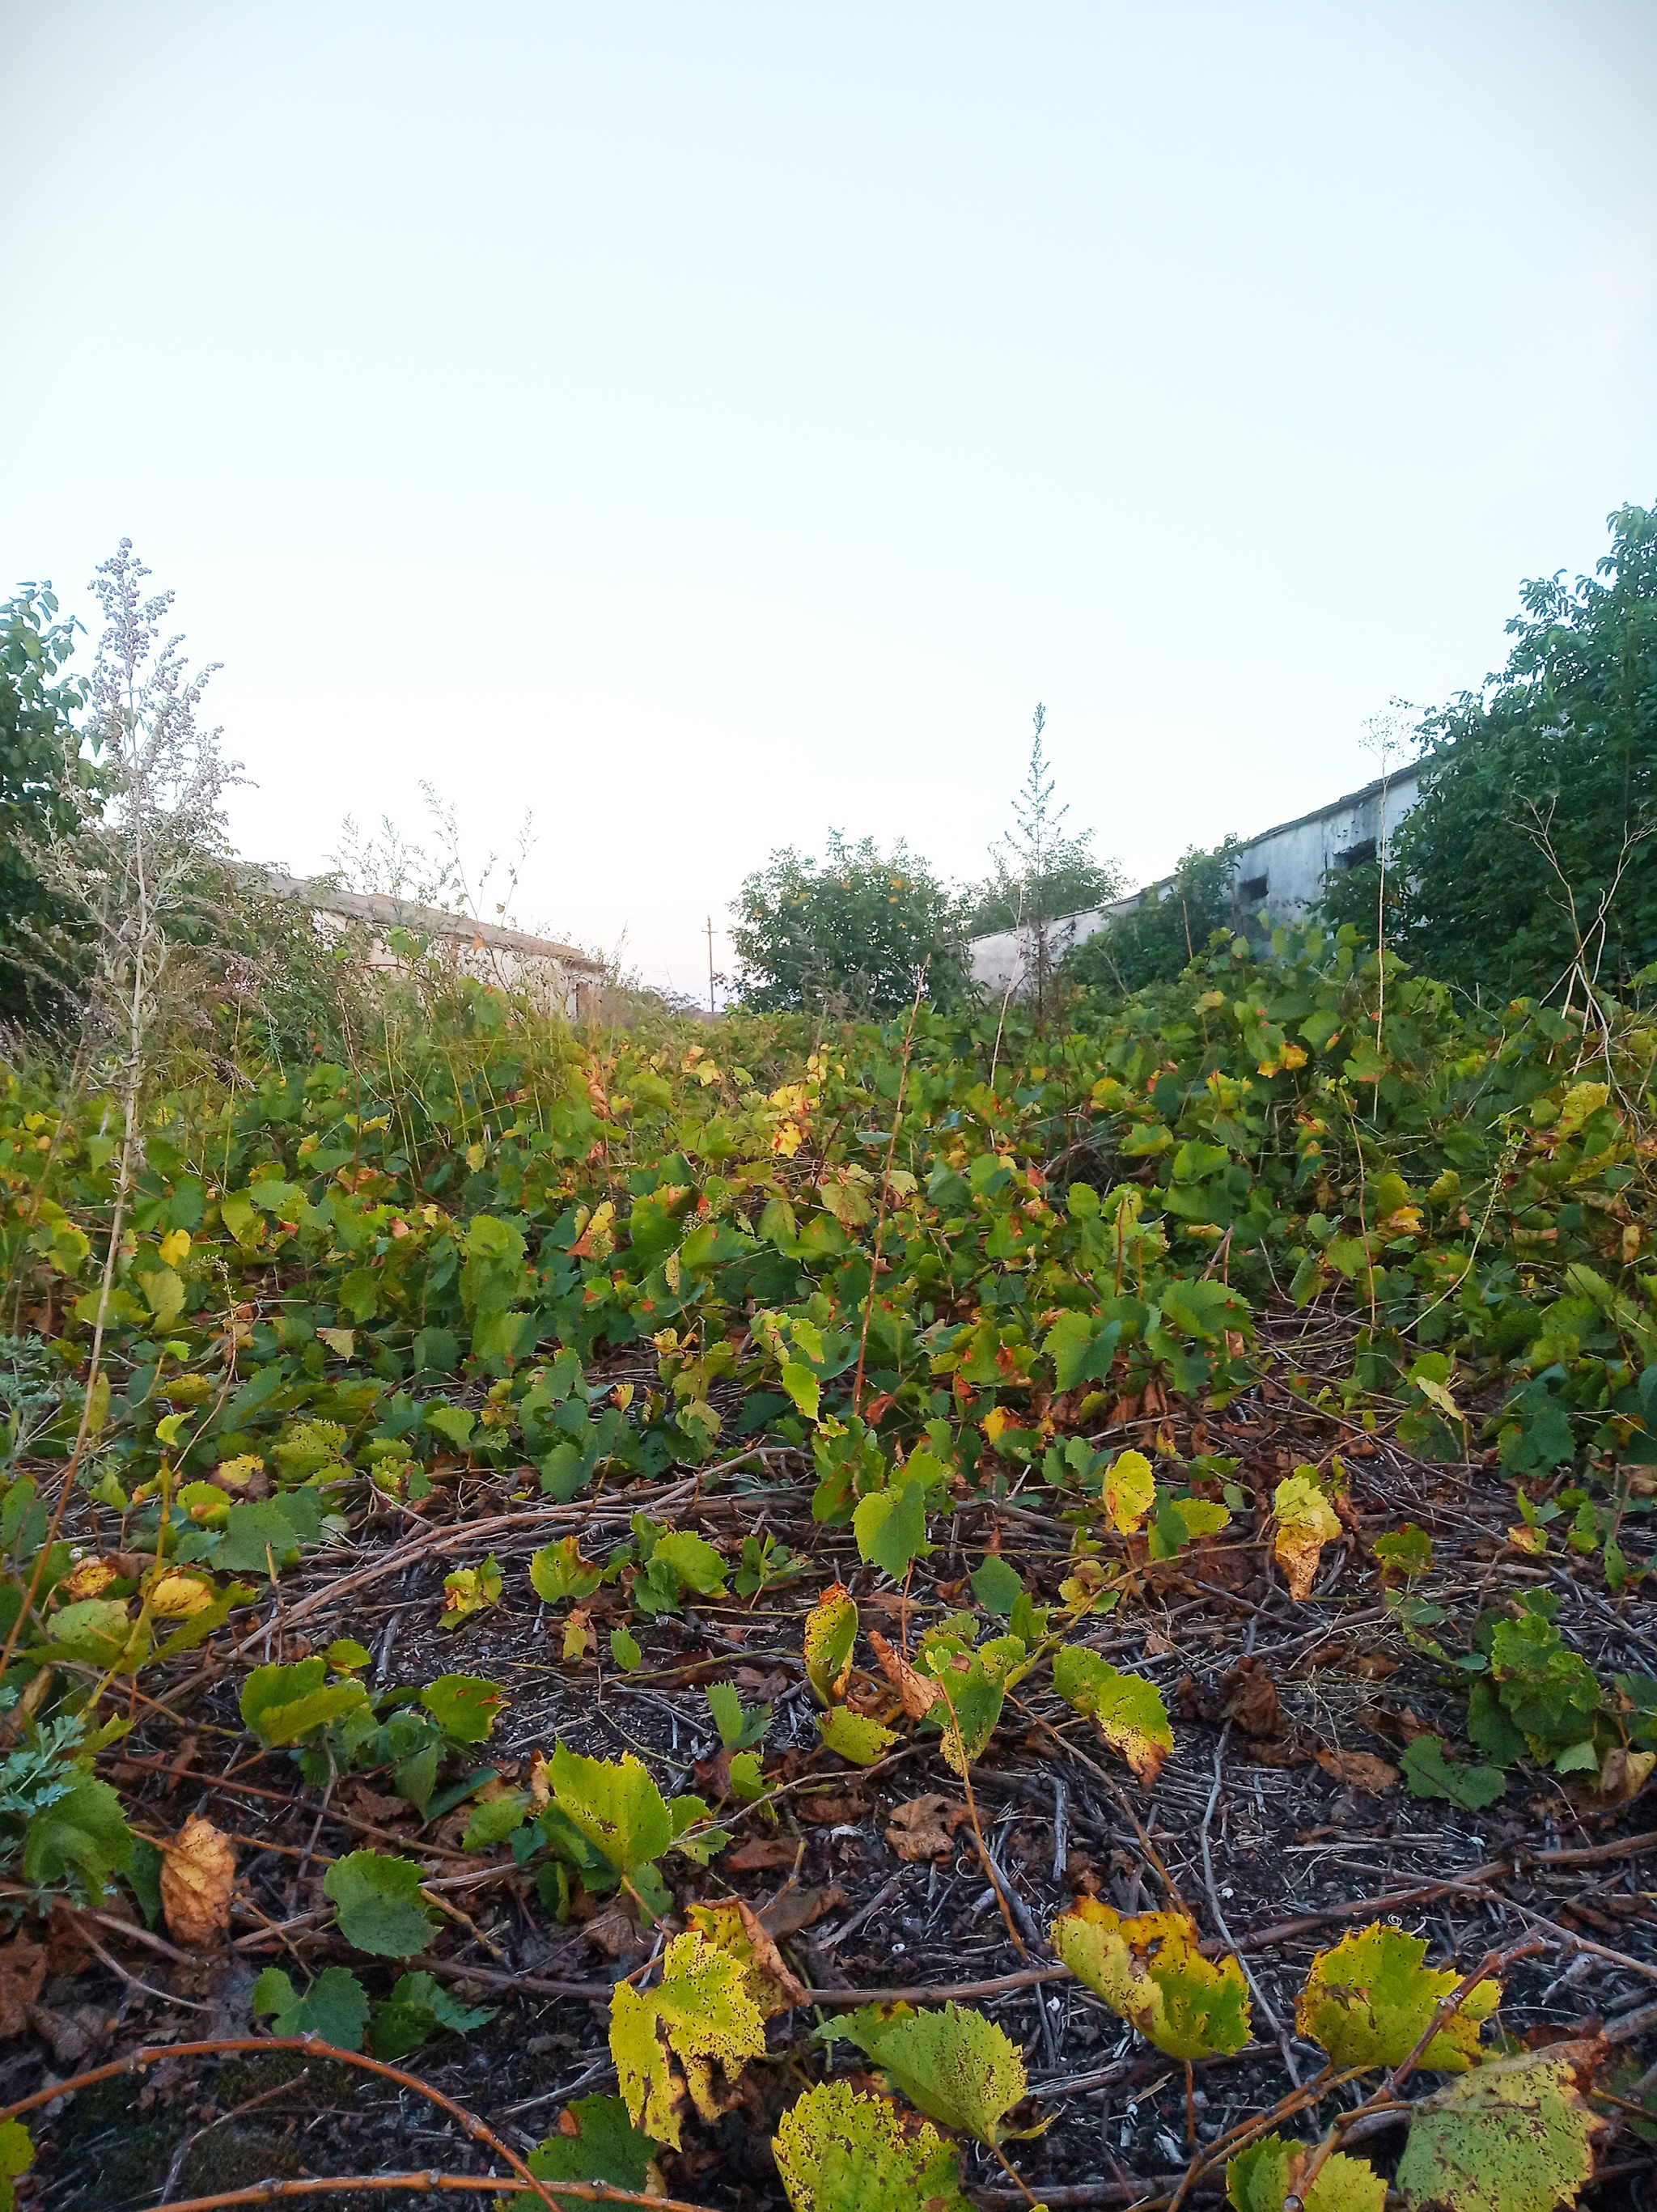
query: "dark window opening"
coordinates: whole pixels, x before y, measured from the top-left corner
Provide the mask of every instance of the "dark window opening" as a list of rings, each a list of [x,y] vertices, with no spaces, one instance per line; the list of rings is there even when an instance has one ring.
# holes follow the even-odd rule
[[[1377,841],[1372,838],[1354,844],[1337,856],[1337,866],[1348,870],[1375,862],[1377,856]]]
[[[1239,896],[1244,902],[1265,897],[1268,889],[1269,877],[1263,875],[1241,880],[1239,885]]]

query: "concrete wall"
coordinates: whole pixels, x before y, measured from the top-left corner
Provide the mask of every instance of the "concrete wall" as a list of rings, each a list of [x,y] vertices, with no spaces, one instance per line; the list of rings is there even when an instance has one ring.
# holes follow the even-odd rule
[[[367,962],[371,968],[398,968],[404,963],[387,941],[388,932],[399,927],[428,941],[434,950],[483,981],[531,993],[573,1018],[586,1013],[591,997],[605,981],[602,963],[574,947],[386,894],[355,894],[313,879],[297,878],[273,868],[243,863],[236,871],[250,890],[308,908],[325,928],[356,922],[370,931]]]
[[[1373,859],[1384,836],[1389,836],[1418,798],[1422,764],[1417,762],[1308,814],[1267,830],[1240,846],[1232,878],[1232,927],[1246,935],[1255,929],[1262,910],[1272,927],[1297,920],[1321,894],[1326,872]],[[1021,990],[1029,981],[1035,956],[1032,931],[1028,929],[989,934],[971,941],[974,979],[992,996]],[[1048,926],[1049,955],[1054,962],[1117,919],[1166,896],[1174,880],[1170,875],[1108,906],[1077,914]]]

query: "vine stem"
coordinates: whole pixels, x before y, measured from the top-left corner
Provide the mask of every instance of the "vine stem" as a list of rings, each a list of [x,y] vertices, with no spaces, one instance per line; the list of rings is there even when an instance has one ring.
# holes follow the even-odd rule
[[[900,1132],[904,1096],[910,1064],[913,1031],[930,962],[929,954],[918,972],[914,995],[906,1026],[896,1098],[884,1164],[871,1260],[871,1282],[865,1304],[853,1397],[853,1412],[861,1414],[866,1349],[874,1300],[877,1293],[893,1163]]]
[[[1010,1938],[1021,1958],[1029,1958],[1028,1950],[1017,1930],[1002,1882],[983,1836],[970,1777],[970,1763],[966,1753],[963,1737],[948,1689],[938,1676],[938,1687],[950,1717],[950,1729],[960,1762],[960,1768],[971,1822],[980,1860],[998,1905]]]
[[[400,2172],[263,2182],[250,2186],[183,2200],[167,2200],[157,2212],[228,2212],[228,2208],[254,2206],[331,2193],[400,2191],[499,2195],[509,2192],[540,2194],[540,2184],[514,2176],[454,2176],[438,2172],[416,2170]],[[556,2185],[558,2198],[650,2207],[652,2212],[707,2212],[707,2209],[681,2199],[651,2196],[608,2185],[561,2180]]]
[[[176,2044],[143,2046],[122,2058],[40,2089],[0,2111],[0,2122],[15,2118],[40,2106],[76,2094],[80,2090],[167,2059],[289,2050],[362,2069],[398,2084],[446,2111],[471,2138],[505,2160],[524,2185],[555,2212],[557,2202],[548,2187],[531,2174],[524,2160],[478,2117],[416,2075],[388,2063],[338,2048],[313,2035],[295,2038],[265,2037],[216,2039]],[[640,2193],[608,2191],[614,2201],[662,2204]],[[583,2186],[560,2184],[561,2191],[598,2198],[599,2191]],[[260,2202],[255,2195],[217,2199],[214,2202]]]

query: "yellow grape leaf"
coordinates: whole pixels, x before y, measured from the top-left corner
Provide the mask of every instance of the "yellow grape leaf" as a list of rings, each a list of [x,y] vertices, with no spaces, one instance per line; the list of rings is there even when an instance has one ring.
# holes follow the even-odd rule
[[[825,1590],[806,1619],[804,1632],[804,1656],[808,1679],[814,1692],[825,1705],[835,1704],[843,1694],[850,1676],[853,1652],[858,1629],[858,1610],[849,1591],[838,1582]]]
[[[1406,2205],[1442,2207],[1448,2212],[1552,2212],[1557,2205],[1572,2204],[1593,2173],[1592,2136],[1605,2124],[1584,2103],[1569,2058],[1527,2054],[1482,2064],[1414,2107],[1408,2141],[1395,2179]]]
[[[776,1945],[744,1899],[732,1898],[709,1904],[692,1903],[685,1914],[691,1926],[718,1948],[739,1960],[744,1970],[744,1988],[763,2020],[808,2001],[807,1993],[785,1962]]]
[[[828,1748],[856,1765],[872,1765],[897,1739],[897,1732],[867,1716],[853,1713],[847,1707],[839,1705],[818,1716],[817,1725]]]
[[[1149,1458],[1134,1449],[1122,1451],[1105,1474],[1103,1493],[1109,1525],[1120,1534],[1138,1534],[1155,1499],[1156,1475]]]
[[[1350,1935],[1315,1959],[1296,2005],[1296,2027],[1340,2068],[1396,2066],[1413,2050],[1437,2007],[1464,1978],[1454,1972],[1425,1966],[1426,1941],[1377,1923]],[[1480,2027],[1500,2003],[1501,1985],[1490,1978],[1477,1985],[1434,2039],[1420,2063],[1429,2069],[1459,2072],[1478,2062]]]
[[[504,1577],[492,1552],[479,1566],[458,1568],[444,1578],[445,1595],[439,1625],[450,1631],[458,1627],[465,1620],[500,1601]]]
[[[766,2045],[761,2014],[746,1989],[747,1971],[742,1960],[713,1944],[695,1929],[672,1938],[665,1952],[662,1982],[644,1995],[617,1983],[612,1999],[610,2044],[630,2119],[643,2132],[677,2148],[681,2145],[677,2106],[682,2088],[687,2086],[698,2111],[710,2121],[719,2115],[713,2091],[712,2063],[716,2060],[733,2080],[745,2058],[762,2055]],[[685,2068],[683,2084],[672,2069],[675,2057]]]
[[[566,1663],[572,1663],[582,1658],[592,1644],[590,1609],[573,1606],[564,1623],[562,1632],[561,1657]]]
[[[1288,1579],[1290,1595],[1299,1601],[1311,1595],[1322,1546],[1338,1536],[1341,1525],[1311,1466],[1303,1466],[1276,1486],[1273,1511],[1278,1523],[1274,1553]]]
[[[1027,2094],[1028,2081],[1021,2051],[998,2026],[977,2011],[951,2003],[937,2011],[917,2011],[902,2003],[891,2007],[866,2006],[818,2032],[853,2040],[919,2110],[945,2125],[968,2133],[987,2145],[997,2143],[1005,2116]]]
[[[1229,2161],[1226,2171],[1227,2203],[1237,2212],[1280,2212],[1291,2190],[1298,2194],[1310,2146],[1282,2139],[1274,2133],[1251,2145]],[[1367,2161],[1336,2153],[1326,2160],[1303,2197],[1304,2212],[1382,2212],[1387,2193],[1387,2183]]]
[[[969,2212],[959,2189],[958,2154],[930,2124],[905,2114],[888,2099],[856,2089],[842,2080],[810,2088],[783,2117],[773,2144],[777,2165],[792,2212]]]
[[[1053,1679],[1055,1691],[1078,1711],[1093,1718],[1104,1741],[1126,1759],[1143,1787],[1153,1784],[1174,1741],[1163,1699],[1155,1684],[1144,1677],[1119,1672],[1098,1654],[1078,1645],[1065,1645],[1054,1656]]]
[[[1083,1982],[1157,2048],[1175,2059],[1194,2060],[1233,2053],[1247,2045],[1252,2028],[1248,1993],[1240,1964],[1234,1956],[1212,1964],[1199,1952],[1199,1930],[1187,1915],[1169,1912],[1125,1917],[1095,1899],[1084,1897],[1054,1923],[1050,1937],[1059,1955]]]

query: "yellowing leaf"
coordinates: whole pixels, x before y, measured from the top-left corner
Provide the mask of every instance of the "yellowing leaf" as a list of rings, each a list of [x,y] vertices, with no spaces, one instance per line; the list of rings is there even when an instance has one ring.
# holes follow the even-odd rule
[[[1171,2057],[1191,2061],[1239,2051],[1250,2039],[1250,2006],[1241,1966],[1234,1956],[1213,1964],[1200,1955],[1197,1925],[1186,1915],[1170,1912],[1126,1917],[1093,1898],[1083,1898],[1055,1922],[1050,1934],[1055,1950],[1082,1981],[1151,2043]]]
[[[160,1239],[158,1248],[161,1261],[169,1268],[176,1268],[189,1253],[191,1244],[191,1233],[186,1230],[180,1228],[169,1231]]]
[[[1154,1500],[1156,1486],[1155,1472],[1149,1459],[1138,1450],[1130,1449],[1120,1452],[1105,1476],[1103,1493],[1109,1525],[1121,1534],[1138,1534]]]
[[[854,1713],[844,1706],[835,1707],[819,1716],[816,1723],[828,1749],[855,1765],[870,1765],[877,1762],[896,1739],[896,1732],[867,1716]]]
[[[1323,1544],[1334,1540],[1340,1534],[1340,1524],[1311,1467],[1302,1467],[1278,1485],[1274,1498],[1274,1513],[1278,1526],[1274,1550],[1288,1579],[1291,1596],[1302,1601],[1311,1595]]]
[[[1310,2146],[1282,2139],[1274,2133],[1251,2145],[1229,2161],[1226,2171],[1227,2201],[1235,2212],[1280,2212],[1290,2191],[1299,2194]],[[1328,2158],[1303,2197],[1304,2212],[1381,2212],[1386,2200],[1387,2183],[1366,2161],[1337,2153]]]
[[[774,2144],[777,2165],[792,2212],[968,2212],[967,2202],[959,2193],[958,2154],[930,2124],[907,2117],[888,2099],[854,2089],[847,2081],[827,2081],[810,2090],[783,2116]]]
[[[504,1577],[492,1553],[479,1566],[458,1568],[444,1578],[445,1595],[439,1624],[446,1629],[457,1629],[465,1620],[500,1601]]]
[[[561,1656],[566,1664],[579,1661],[592,1645],[590,1610],[578,1607],[573,1607],[564,1624],[562,1633]]]
[[[152,1614],[162,1620],[184,1620],[213,1604],[215,1594],[211,1584],[201,1578],[184,1572],[175,1571],[164,1574],[150,1589],[149,1595]]]
[[[974,2010],[951,2003],[938,2011],[916,2012],[907,2006],[866,2007],[834,2021],[828,2033],[853,2040],[919,2110],[945,2125],[970,2134],[986,2145],[997,2143],[1005,2115],[1028,2092],[1027,2076],[1020,2050],[995,2023]]]
[[[618,1763],[588,1758],[570,1752],[560,1742],[548,1769],[553,1795],[560,1810],[619,1873],[658,1859],[673,1840],[672,1818],[658,1787],[640,1760],[628,1753]]]
[[[787,1966],[775,1944],[745,1900],[735,1898],[708,1904],[691,1903],[685,1914],[691,1926],[717,1948],[739,1960],[744,1970],[744,1988],[763,2020],[808,2001],[806,1991]]]
[[[842,1697],[851,1673],[852,1656],[858,1629],[858,1610],[850,1593],[838,1582],[825,1590],[806,1619],[804,1632],[804,1659],[810,1685],[823,1705],[833,1705]]]
[[[1119,1672],[1098,1654],[1077,1645],[1065,1645],[1056,1654],[1053,1664],[1054,1688],[1059,1696],[1094,1720],[1103,1740],[1126,1759],[1143,1787],[1154,1784],[1165,1757],[1173,1747],[1173,1734],[1161,1692],[1149,1679]]]
[[[1440,2004],[1463,1977],[1424,1966],[1427,1942],[1400,1929],[1377,1923],[1350,1935],[1315,1959],[1296,2008],[1299,2031],[1325,2050],[1338,2068],[1397,2065],[1412,2051]],[[1478,2062],[1480,2026],[1500,2003],[1500,1984],[1489,1978],[1476,1986],[1430,2044],[1421,2063],[1430,2069],[1458,2072]]]
[[[1417,2106],[1395,2181],[1408,2207],[1446,2207],[1448,2212],[1553,2212],[1556,2206],[1572,2203],[1593,2172],[1592,2135],[1604,2125],[1584,2102],[1569,2058],[1527,2055],[1484,2063]]]
[[[619,1983],[613,1996],[610,2040],[623,2097],[634,2127],[676,2148],[681,2144],[677,2106],[681,2087],[671,2062],[676,2057],[684,2066],[684,2081],[699,2112],[710,2120],[718,2117],[711,2071],[716,2061],[733,2080],[745,2058],[762,2055],[766,2045],[761,2014],[745,1989],[747,1971],[742,1961],[693,1930],[672,1938],[666,1949],[662,1981],[644,1996]]]

